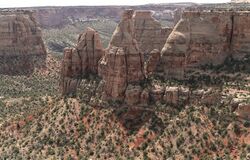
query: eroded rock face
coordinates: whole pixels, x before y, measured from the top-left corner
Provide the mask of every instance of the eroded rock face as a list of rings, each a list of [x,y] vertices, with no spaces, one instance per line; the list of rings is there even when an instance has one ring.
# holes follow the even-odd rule
[[[153,13],[150,11],[136,11],[133,20],[134,18],[134,38],[137,40],[139,47],[144,54],[149,54],[152,50],[156,49],[161,50],[163,47],[165,43],[167,38],[171,32],[173,30],[170,28],[163,28],[160,23],[155,19],[152,16]]]
[[[245,54],[250,52],[249,43],[249,39],[247,35],[249,30],[246,25],[249,21],[249,12],[229,12],[218,11],[214,12],[184,12],[181,20],[177,24],[173,31],[168,38],[166,43],[161,53],[162,55],[161,63],[164,68],[164,71],[166,78],[184,79],[186,69],[194,67],[205,64],[210,64],[217,65],[223,63],[225,59],[229,56],[242,57],[242,53]]]
[[[131,105],[135,105],[139,103],[140,101],[141,94],[142,92],[142,88],[138,85],[130,85],[132,84],[128,85],[127,90],[126,88],[125,99],[126,104]]]
[[[46,50],[42,39],[42,35],[41,30],[38,25],[34,17],[32,12],[26,11],[2,11],[0,14],[0,74],[8,74],[12,75],[33,73],[34,68],[38,67],[45,66]]]
[[[80,82],[81,78],[81,63],[80,58],[78,54],[76,49],[71,48],[68,48],[64,49],[64,57],[62,62],[61,71],[61,83],[60,81],[61,93],[64,95],[76,94],[77,87]]]
[[[79,35],[78,42],[76,48],[77,52],[78,51],[81,61],[81,65],[82,75],[84,75],[88,73],[92,73],[97,74],[98,72],[98,62],[104,54],[104,50],[101,42],[99,34],[94,30],[91,28],[87,28],[85,32]]]
[[[78,41],[76,48],[68,48],[64,49],[64,57],[61,68],[61,80],[60,84],[62,93],[64,95],[75,94],[76,92],[77,87],[82,77],[87,75],[90,74],[97,74],[98,72],[98,62],[104,54],[104,50],[101,43],[100,38],[97,32],[91,28],[87,28],[86,31],[79,36]]]
[[[231,43],[232,46],[231,47],[233,53],[233,57],[235,58],[239,58],[241,59],[245,54],[249,54],[250,52],[250,30],[249,26],[250,20],[250,13],[249,11],[247,12],[237,12],[233,14],[232,19],[234,26],[233,24],[233,29]]]
[[[134,10],[126,10],[123,14],[121,21],[114,32],[110,42],[109,46],[105,55],[101,60],[99,66],[99,75],[103,78],[104,84],[104,94],[105,98],[116,99],[120,99],[118,100],[124,99],[125,95],[126,89],[129,83],[138,83],[144,79],[144,59],[142,54],[139,49],[136,41],[133,37],[133,33],[134,29],[132,15],[133,17]]]
[[[145,75],[148,76],[152,75],[155,71],[160,61],[161,55],[160,56],[160,51],[156,49],[155,49],[151,51],[147,60],[145,63]]]

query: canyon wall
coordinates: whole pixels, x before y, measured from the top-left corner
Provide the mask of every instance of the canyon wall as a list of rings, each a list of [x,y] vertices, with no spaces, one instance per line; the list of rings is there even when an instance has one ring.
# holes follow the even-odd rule
[[[35,20],[33,13],[28,11],[2,11],[0,14],[0,74],[23,74],[30,73],[37,67],[45,65],[46,54],[46,50],[42,39],[42,35],[41,30]]]
[[[167,22],[171,27],[174,25],[175,13],[174,14],[175,9],[188,7],[197,5],[193,3],[189,3],[167,4],[160,4],[162,5],[153,4],[134,6],[76,6],[54,7],[43,7],[25,8],[22,9],[28,10],[32,10],[36,12],[35,16],[36,18],[43,28],[59,28],[72,23],[82,21],[82,22],[94,19],[101,19],[99,18],[111,19],[117,22],[119,22],[123,11],[127,9],[140,10],[150,10],[154,12],[154,17],[159,20]]]
[[[240,57],[241,58],[250,53],[249,42],[249,30],[248,26],[249,18],[249,12],[229,12],[223,11],[209,12],[206,11],[202,12],[186,12],[182,15],[182,19],[178,22],[173,31],[168,38],[166,43],[161,53],[162,55],[161,63],[164,69],[164,73],[166,78],[184,79],[185,75],[185,70],[202,65],[206,64],[210,64],[217,65],[222,64],[227,57],[232,56],[236,58]]]

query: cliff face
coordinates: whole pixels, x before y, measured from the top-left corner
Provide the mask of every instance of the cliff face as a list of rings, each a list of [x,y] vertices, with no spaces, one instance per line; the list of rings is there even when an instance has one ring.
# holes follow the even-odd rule
[[[64,95],[71,94],[75,93],[78,85],[82,77],[88,75],[89,73],[96,74],[97,74],[98,70],[98,62],[100,59],[104,54],[104,50],[101,43],[99,35],[96,31],[90,28],[87,28],[85,32],[79,35],[78,42],[75,48],[68,48],[64,49],[64,58],[62,63],[61,80],[60,84],[63,96]]]
[[[217,65],[223,63],[226,57],[230,56],[237,57],[242,57],[245,53],[249,53],[250,50],[249,45],[249,39],[247,35],[249,31],[246,24],[249,22],[248,12],[221,12],[184,12],[182,19],[178,23],[169,37],[161,53],[162,57],[161,61],[165,71],[166,78],[170,78],[183,79],[187,68],[205,64],[212,64]]]
[[[42,38],[41,30],[37,24],[32,13],[27,11],[17,11],[15,12],[0,12],[0,71],[1,74],[20,74],[27,73],[31,72],[38,63],[45,66],[46,50]]]
[[[107,52],[100,62],[99,69],[99,75],[103,78],[104,84],[104,95],[106,98],[119,99],[123,99],[125,94],[126,89],[129,83],[138,83],[144,79],[144,61],[143,56],[139,49],[136,41],[133,37],[133,33],[134,29],[132,17],[134,12],[133,10],[126,10],[123,14],[122,19],[115,31],[110,42]]]
[[[237,12],[232,15],[233,26],[232,32],[231,47],[234,57],[241,58],[246,54],[249,54],[250,50],[250,26],[249,28],[250,20],[250,12]]]
[[[156,49],[161,50],[163,47],[165,43],[167,38],[171,32],[173,30],[170,28],[163,28],[160,23],[155,19],[152,16],[152,12],[150,11],[136,11],[133,20],[134,18],[134,37],[137,41],[139,45],[139,47],[145,54],[149,54],[152,50]]]

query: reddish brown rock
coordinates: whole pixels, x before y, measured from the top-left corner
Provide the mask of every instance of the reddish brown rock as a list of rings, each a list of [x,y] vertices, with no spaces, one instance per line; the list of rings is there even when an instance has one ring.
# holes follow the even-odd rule
[[[144,79],[143,69],[144,61],[142,54],[139,50],[138,45],[136,41],[133,37],[133,32],[134,30],[132,17],[134,12],[133,10],[126,10],[123,14],[121,21],[114,32],[110,42],[109,46],[105,55],[101,60],[99,66],[99,75],[103,78],[104,84],[104,94],[105,98],[114,99],[124,99],[127,86],[131,83],[138,83]]]
[[[0,73],[5,74],[24,74],[33,72],[34,68],[38,67],[45,66],[46,50],[42,39],[42,35],[41,30],[34,18],[33,13],[28,11],[1,11],[0,14]]]
[[[61,83],[60,81],[61,93],[64,95],[75,94],[77,89],[78,84],[80,83],[81,77],[81,67],[80,69],[81,63],[80,58],[78,54],[76,49],[69,48],[65,48],[67,49],[64,49],[64,57],[62,62],[61,71]]]
[[[148,89],[144,89],[141,94],[140,97],[140,104],[143,105],[147,106],[149,102],[149,90]]]
[[[74,94],[76,93],[76,90],[79,83],[82,77],[89,74],[97,74],[98,72],[98,62],[100,59],[104,54],[104,50],[101,43],[100,38],[97,32],[90,28],[87,28],[86,31],[79,36],[78,41],[76,48],[66,48],[64,51],[64,58],[62,63],[61,80],[61,84],[60,84],[62,92],[63,95]]]
[[[238,109],[236,111],[237,115],[241,118],[248,120],[250,120],[250,105],[239,105]]]
[[[126,88],[125,98],[125,102],[129,105],[135,105],[139,103],[140,102],[140,98],[142,91],[141,87],[137,85],[133,86],[135,85],[128,85],[127,90]]]
[[[160,56],[160,51],[156,49],[155,49],[151,51],[149,55],[149,57],[145,63],[145,74],[148,76],[152,75],[155,71],[157,67],[159,62],[160,62],[161,54]]]
[[[151,88],[150,93],[150,98],[155,102],[159,102],[163,100],[164,92],[164,87],[157,85],[155,85]]]
[[[165,102],[165,103],[177,106],[180,105],[185,105],[189,103],[190,96],[190,92],[189,89],[181,87],[166,87],[166,88],[163,99]]]
[[[250,21],[250,12],[248,11],[244,11],[246,12],[237,12],[233,13],[232,18],[231,16],[233,23],[234,21],[233,27],[231,43],[232,46],[231,47],[234,59],[235,58],[240,59],[245,56],[245,55],[250,53],[250,29],[249,25]]]
[[[250,40],[247,35],[250,33],[247,25],[250,20],[249,16],[249,12],[235,12],[221,11],[209,12],[205,11],[203,12],[184,12],[181,20],[177,24],[173,31],[168,38],[166,43],[161,53],[162,55],[161,63],[163,67],[164,73],[166,78],[184,79],[185,75],[185,71],[192,67],[196,67],[200,65],[209,64],[218,65],[223,63],[226,58],[230,56],[237,57],[242,57],[250,52]]]
[[[163,28],[160,23],[155,19],[152,16],[153,13],[150,11],[136,11],[133,20],[134,18],[134,38],[137,40],[139,47],[144,54],[149,54],[152,50],[156,49],[161,50],[163,47],[165,43],[167,38],[171,32],[173,30],[170,28]]]

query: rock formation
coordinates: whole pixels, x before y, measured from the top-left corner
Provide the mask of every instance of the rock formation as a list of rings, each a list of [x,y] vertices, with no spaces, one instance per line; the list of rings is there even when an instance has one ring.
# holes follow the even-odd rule
[[[239,117],[247,120],[250,120],[250,105],[241,105],[237,108],[236,112]]]
[[[134,18],[134,37],[137,41],[139,45],[139,47],[144,54],[149,54],[152,50],[156,49],[161,50],[163,47],[165,43],[167,38],[171,32],[173,30],[170,28],[162,28],[161,24],[157,20],[152,17],[152,12],[150,11],[136,11],[133,20]]]
[[[231,48],[233,55],[233,57],[242,59],[241,58],[246,54],[250,54],[250,30],[249,26],[250,20],[250,11],[236,12],[231,16],[231,18],[233,22],[233,28],[231,34],[232,34],[231,43]]]
[[[0,74],[8,74],[12,75],[19,74],[26,74],[30,73],[37,67],[45,65],[46,54],[46,50],[42,38],[42,34],[40,29],[37,23],[34,18],[33,13],[28,11],[2,11],[0,14]]]
[[[166,87],[163,99],[165,103],[177,106],[180,105],[188,104],[190,99],[190,93],[189,89],[181,87]]]
[[[76,90],[79,83],[82,77],[88,75],[89,73],[93,74],[97,74],[98,72],[98,62],[104,54],[104,50],[101,43],[99,35],[96,31],[90,28],[87,28],[85,32],[79,35],[78,42],[75,48],[68,48],[64,49],[64,58],[62,63],[61,80],[60,84],[63,96],[64,95],[72,94],[76,93]]]
[[[186,69],[205,64],[210,64],[217,65],[223,63],[226,57],[230,56],[237,57],[241,57],[245,54],[250,52],[249,43],[249,39],[247,35],[249,30],[247,27],[247,23],[249,22],[249,12],[229,12],[223,11],[209,12],[203,11],[205,12],[186,12],[182,15],[182,19],[178,23],[168,38],[166,43],[164,47],[161,52],[162,56],[161,62],[164,69],[164,73],[166,78],[184,79]]]
[[[44,28],[50,28],[54,27],[59,28],[78,22],[84,21],[95,20],[101,17],[119,22],[120,16],[125,9],[144,10],[151,10],[155,12],[154,16],[158,19],[166,22],[172,26],[174,19],[174,15],[173,13],[175,9],[189,7],[197,5],[193,3],[186,3],[179,4],[181,3],[172,4],[165,4],[157,5],[153,4],[151,5],[127,6],[79,6],[49,7],[43,7],[25,8],[23,9],[33,10],[36,12],[35,16],[39,23]]]
[[[157,67],[159,62],[160,62],[161,54],[160,56],[160,51],[156,49],[155,49],[151,51],[149,55],[149,59],[148,57],[147,61],[145,61],[145,74],[147,77],[153,74],[155,71]]]
[[[99,34],[94,30],[90,28],[87,28],[86,31],[79,36],[78,41],[76,48],[81,60],[81,74],[84,75],[88,73],[92,73],[97,74],[98,72],[98,62],[104,54],[104,50],[101,42]]]
[[[100,62],[99,69],[99,75],[103,78],[104,84],[104,97],[119,100],[124,99],[127,86],[131,83],[135,84],[139,82],[144,79],[144,59],[142,54],[139,49],[136,41],[133,37],[134,26],[133,25],[133,19],[132,19],[134,11],[132,10],[126,10],[123,14],[122,19],[112,36],[109,46],[105,55]]]

